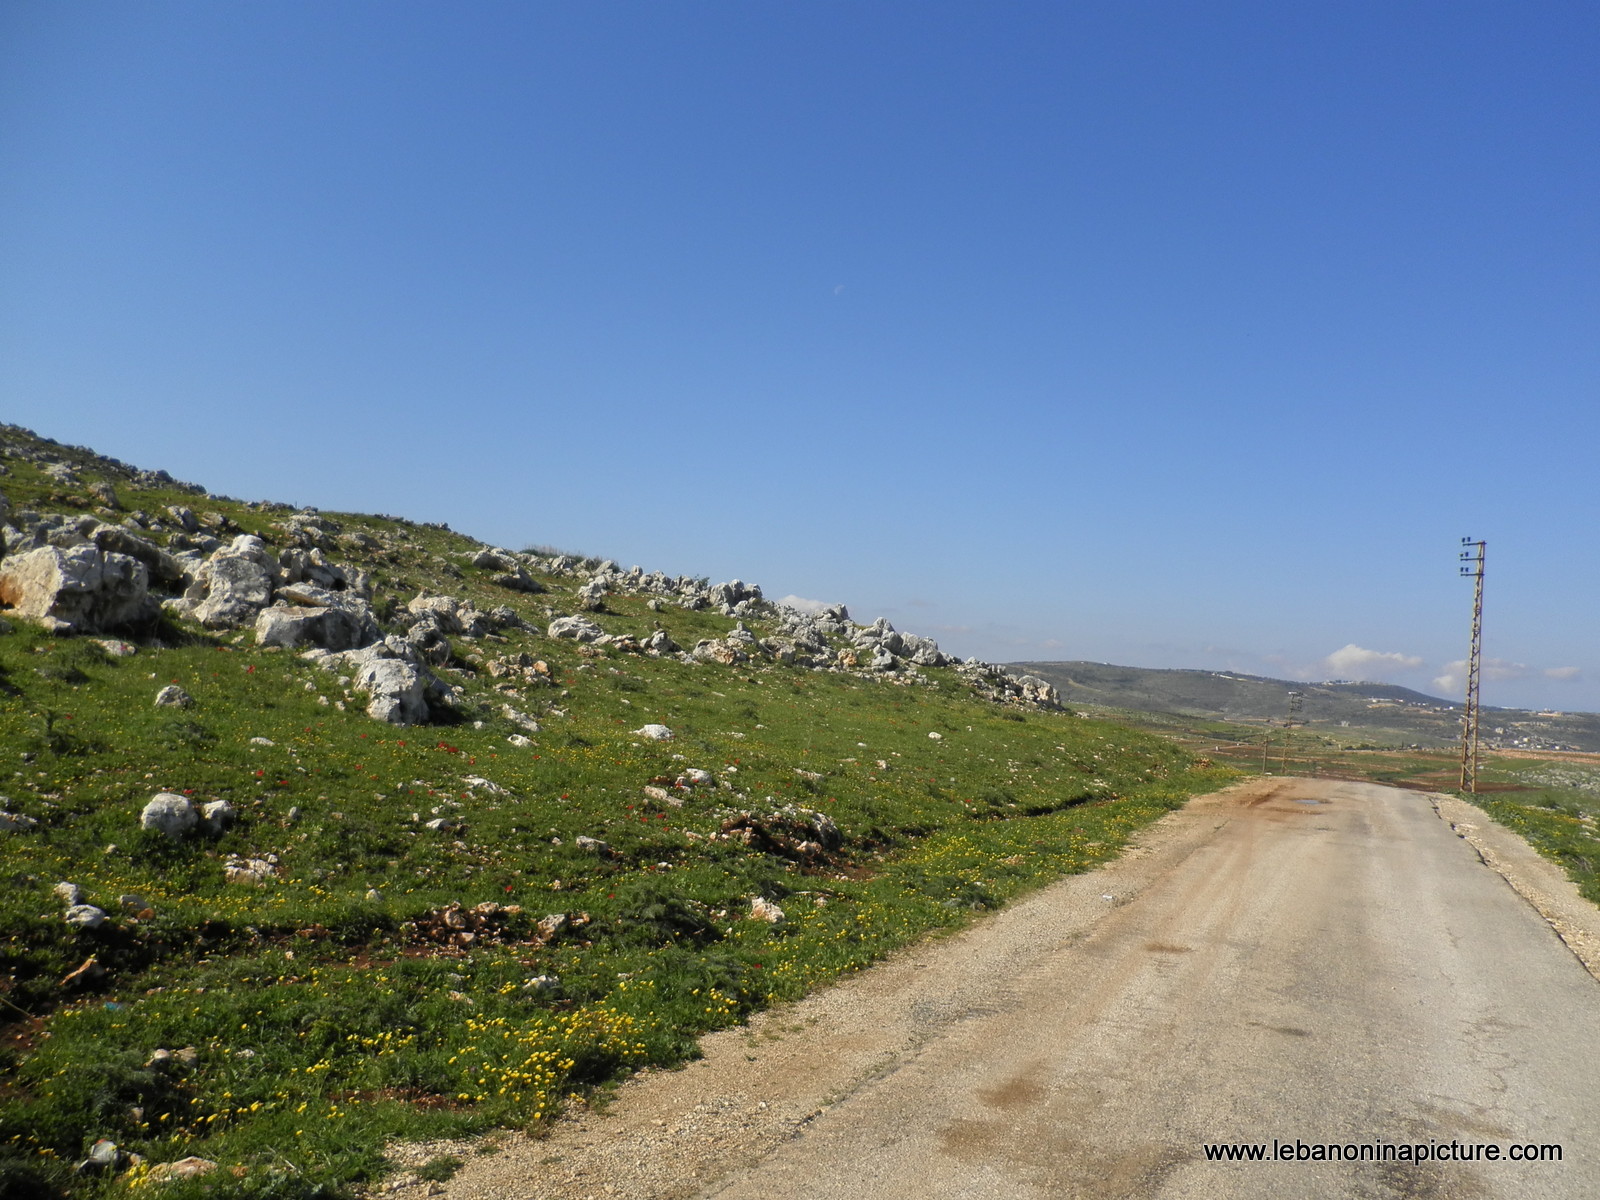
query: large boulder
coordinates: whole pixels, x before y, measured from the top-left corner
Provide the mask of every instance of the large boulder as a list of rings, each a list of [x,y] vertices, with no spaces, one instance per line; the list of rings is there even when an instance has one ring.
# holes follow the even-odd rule
[[[230,544],[215,551],[197,571],[194,582],[185,594],[182,609],[209,629],[231,628],[253,622],[260,610],[271,603],[277,565],[258,536],[241,534]]]
[[[149,801],[141,812],[140,823],[142,828],[157,831],[171,837],[179,837],[194,830],[200,821],[200,815],[186,797],[175,793],[159,793]]]
[[[278,557],[280,575],[286,584],[306,583],[341,592],[349,591],[365,597],[370,595],[371,577],[365,572],[339,565],[328,560],[321,549],[313,547],[309,549],[301,548],[285,549]]]
[[[44,546],[0,561],[0,604],[9,607],[16,616],[38,623],[58,633],[85,633],[111,629],[148,620],[158,611],[148,591],[148,573],[144,564],[127,555],[105,552],[90,543],[68,547]]]
[[[489,631],[489,620],[469,602],[448,596],[423,593],[413,598],[407,603],[407,611],[416,622],[433,624],[442,634],[478,637]]]
[[[557,617],[548,625],[547,632],[550,637],[576,640],[580,642],[592,642],[603,635],[603,631],[599,625],[584,617],[574,616]]]
[[[261,609],[256,619],[255,632],[258,644],[291,648],[306,645],[337,651],[356,649],[372,644],[381,637],[381,631],[368,603],[350,592],[330,590],[311,583],[299,582],[278,589],[278,599],[291,601],[289,605]]]
[[[359,667],[354,678],[354,687],[369,694],[368,715],[392,724],[408,725],[426,722],[430,714],[427,699],[428,674],[416,664],[397,658],[370,658]]]
[[[124,526],[103,523],[93,528],[88,537],[102,552],[122,554],[144,563],[151,580],[176,586],[185,582],[187,573],[184,564],[175,557],[153,543],[136,535]]]

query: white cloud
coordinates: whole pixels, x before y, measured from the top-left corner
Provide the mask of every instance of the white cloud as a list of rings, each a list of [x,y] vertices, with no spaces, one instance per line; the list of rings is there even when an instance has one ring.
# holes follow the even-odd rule
[[[1545,677],[1553,680],[1570,681],[1575,681],[1581,678],[1580,668],[1573,666],[1546,668],[1542,673]]]
[[[775,603],[780,606],[786,607],[797,611],[816,614],[831,606],[829,602],[805,598],[795,595],[788,595],[778,599]]]
[[[1335,677],[1352,678],[1362,678],[1368,675],[1414,670],[1424,665],[1422,658],[1395,652],[1382,652],[1363,648],[1351,643],[1328,655],[1322,662]]]

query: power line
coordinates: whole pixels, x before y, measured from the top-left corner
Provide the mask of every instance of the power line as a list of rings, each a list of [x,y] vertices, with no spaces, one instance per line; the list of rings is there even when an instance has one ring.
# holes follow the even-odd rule
[[[1467,669],[1466,701],[1463,717],[1460,790],[1476,794],[1479,758],[1480,689],[1483,593],[1487,541],[1462,538],[1460,576],[1474,579],[1474,595],[1470,652]]]

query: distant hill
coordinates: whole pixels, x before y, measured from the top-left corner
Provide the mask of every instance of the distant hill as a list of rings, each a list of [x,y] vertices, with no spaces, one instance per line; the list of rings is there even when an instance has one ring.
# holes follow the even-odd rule
[[[1010,663],[1010,667],[1042,677],[1059,690],[1063,703],[1166,713],[1246,723],[1282,723],[1289,718],[1290,691],[1301,693],[1301,710],[1294,719],[1315,730],[1378,742],[1438,746],[1458,742],[1462,705],[1392,684],[1344,681],[1306,683],[1220,671],[1140,668],[1082,661]],[[1545,713],[1485,706],[1482,733],[1488,745],[1510,748],[1600,751],[1600,713]]]

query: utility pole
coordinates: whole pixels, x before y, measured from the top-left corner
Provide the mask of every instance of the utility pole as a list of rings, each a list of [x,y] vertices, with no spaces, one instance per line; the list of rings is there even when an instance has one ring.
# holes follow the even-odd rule
[[[1286,776],[1288,771],[1290,748],[1290,736],[1302,707],[1303,696],[1301,692],[1291,690],[1288,694],[1288,711],[1285,721],[1285,733],[1282,754],[1282,770]]]
[[[1479,755],[1480,689],[1483,590],[1486,555],[1486,541],[1462,538],[1460,576],[1474,579],[1474,595],[1470,652],[1468,661],[1465,706],[1463,715],[1460,790],[1476,794]]]

